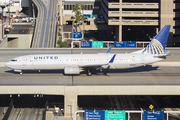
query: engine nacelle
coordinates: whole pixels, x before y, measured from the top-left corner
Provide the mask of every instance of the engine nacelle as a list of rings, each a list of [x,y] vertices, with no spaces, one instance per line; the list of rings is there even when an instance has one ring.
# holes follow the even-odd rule
[[[64,74],[80,74],[80,70],[78,66],[68,66],[64,68]]]

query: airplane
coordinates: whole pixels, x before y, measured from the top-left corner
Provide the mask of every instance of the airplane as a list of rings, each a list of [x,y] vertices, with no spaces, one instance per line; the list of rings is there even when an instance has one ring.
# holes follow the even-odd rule
[[[133,68],[143,66],[157,62],[166,59],[166,57],[170,51],[165,52],[165,49],[171,25],[165,25],[161,30],[144,49],[130,53],[118,54],[120,53],[110,53],[112,46],[105,52],[107,53],[87,54],[45,54],[29,55],[21,56],[14,58],[10,61],[5,64],[5,66],[9,68],[14,69],[15,72],[20,72],[20,74],[23,74],[23,70],[40,70],[52,70],[64,70],[64,74],[70,75],[79,74],[83,71],[87,71],[87,75],[90,76],[92,75],[92,70],[97,69],[95,70],[110,69],[118,69]]]

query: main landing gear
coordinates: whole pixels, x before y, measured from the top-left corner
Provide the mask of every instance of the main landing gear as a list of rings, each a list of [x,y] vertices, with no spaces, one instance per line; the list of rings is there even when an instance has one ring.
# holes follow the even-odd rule
[[[23,75],[23,72],[21,70],[20,75]]]
[[[88,70],[87,73],[88,76],[91,76],[92,75],[92,71],[90,70]]]

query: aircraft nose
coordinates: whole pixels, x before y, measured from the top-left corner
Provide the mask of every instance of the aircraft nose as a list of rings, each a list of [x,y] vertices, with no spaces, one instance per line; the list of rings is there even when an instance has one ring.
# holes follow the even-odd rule
[[[4,64],[6,65],[4,66],[9,67],[10,63],[8,62]]]

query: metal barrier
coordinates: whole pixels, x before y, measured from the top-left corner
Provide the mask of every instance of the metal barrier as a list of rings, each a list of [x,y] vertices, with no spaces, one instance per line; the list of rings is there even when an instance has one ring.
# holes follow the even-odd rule
[[[136,42],[136,48],[139,47],[143,47],[143,48],[147,46],[150,42]],[[110,45],[114,45],[114,41],[103,41],[103,47],[105,47],[109,48]],[[74,43],[79,43],[79,48],[81,48],[81,41],[72,41],[71,44],[71,48],[75,48],[73,47],[74,45]]]
[[[139,47],[143,47],[143,48],[147,46],[150,42],[136,42],[136,46]]]
[[[141,120],[143,120],[143,115],[144,111],[133,110],[131,111],[132,110],[128,110],[124,112],[128,113],[128,120],[130,120],[130,113],[140,113],[141,115]],[[180,111],[165,111],[163,112],[167,114],[167,120],[169,120],[169,113],[180,113]],[[80,113],[84,113],[86,111],[84,110],[79,110],[75,112],[73,118],[73,120],[76,120],[76,114]]]

